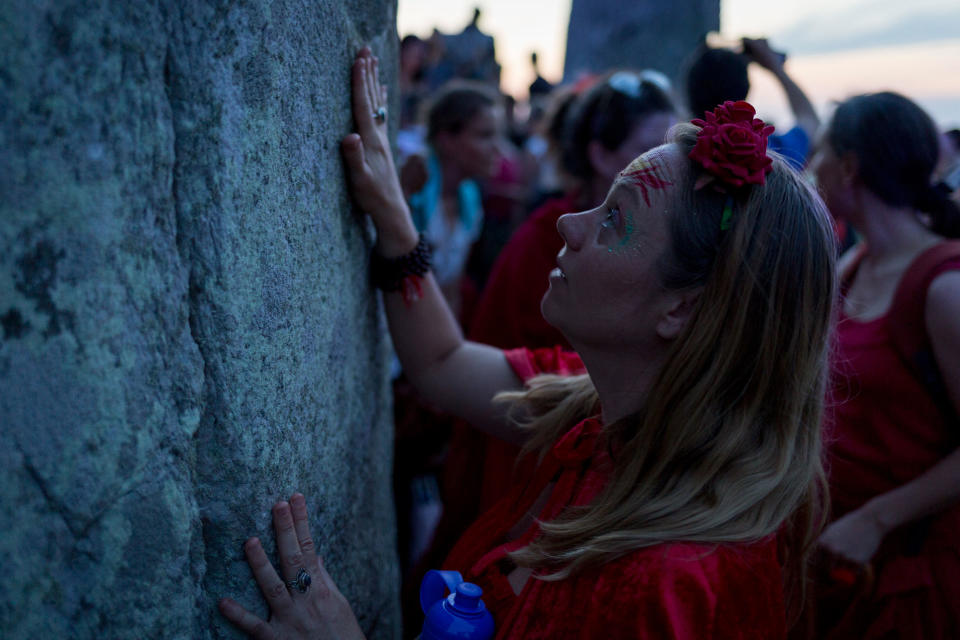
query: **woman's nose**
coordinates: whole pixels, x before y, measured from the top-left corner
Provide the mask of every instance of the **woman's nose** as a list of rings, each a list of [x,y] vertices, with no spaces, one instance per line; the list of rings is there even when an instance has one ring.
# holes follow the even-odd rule
[[[581,221],[583,213],[569,213],[560,216],[557,222],[557,229],[567,246],[572,250],[578,250],[582,247],[584,235],[583,234]]]

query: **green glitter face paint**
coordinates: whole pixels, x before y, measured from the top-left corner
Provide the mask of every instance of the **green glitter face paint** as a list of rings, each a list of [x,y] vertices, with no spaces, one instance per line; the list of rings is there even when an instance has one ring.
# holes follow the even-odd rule
[[[628,211],[624,218],[624,231],[622,236],[619,240],[616,245],[608,247],[608,253],[621,253],[630,248],[631,240],[635,230],[635,226],[633,216]]]

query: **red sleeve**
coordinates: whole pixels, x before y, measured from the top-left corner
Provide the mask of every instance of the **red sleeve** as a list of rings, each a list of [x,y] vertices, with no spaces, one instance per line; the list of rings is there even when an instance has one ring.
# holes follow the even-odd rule
[[[624,562],[621,575],[611,576],[607,573],[599,582],[597,592],[600,602],[595,599],[586,623],[598,630],[613,623],[620,628],[616,638],[626,638],[674,640],[688,640],[713,638],[717,606],[717,594],[704,568],[696,558],[678,559],[664,557],[652,563],[649,557],[638,563]]]
[[[526,383],[530,379],[541,374],[574,375],[585,373],[585,369],[581,359],[577,353],[565,350],[559,346],[549,348],[543,348],[531,350],[524,347],[503,351],[508,362],[522,382]]]

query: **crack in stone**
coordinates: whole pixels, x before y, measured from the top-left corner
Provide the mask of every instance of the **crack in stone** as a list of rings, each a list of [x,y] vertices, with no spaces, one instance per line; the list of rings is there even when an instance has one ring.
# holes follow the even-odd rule
[[[37,487],[52,511],[60,517],[76,542],[88,537],[92,529],[97,525],[116,503],[137,490],[142,483],[138,482],[122,488],[104,501],[104,506],[89,517],[78,514],[68,506],[66,502],[55,495],[48,486],[48,482],[32,462],[30,457],[15,439],[12,444],[22,457],[24,469]],[[154,476],[149,480],[154,481],[159,480],[160,476]]]
[[[174,5],[167,17],[170,30],[163,65],[163,85],[170,116],[172,158],[170,183],[173,211],[173,233],[178,256],[187,273],[187,291],[185,296],[187,329],[200,362],[200,416],[191,443],[194,448],[193,461],[198,460],[200,443],[197,437],[207,421],[211,419],[208,398],[209,392],[208,358],[204,349],[199,323],[198,310],[202,288],[193,254],[192,239],[187,232],[190,227],[184,202],[181,197],[181,173],[184,169],[184,137],[180,129],[185,108],[178,99],[177,72],[173,43],[178,22],[182,24],[185,19],[182,6]],[[210,615],[210,600],[203,587],[207,576],[206,555],[208,546],[206,530],[207,526],[202,517],[198,529],[190,538],[189,561],[191,577],[195,587],[194,606],[199,620]],[[188,465],[194,502],[199,510],[202,503],[199,493],[202,489],[195,463]]]
[[[22,456],[22,466],[37,487],[52,511],[62,519],[65,525],[75,539],[79,539],[83,531],[87,530],[87,526],[77,529],[68,516],[69,512],[67,505],[51,492],[48,486],[47,480],[43,477],[19,443],[13,440],[14,447]]]

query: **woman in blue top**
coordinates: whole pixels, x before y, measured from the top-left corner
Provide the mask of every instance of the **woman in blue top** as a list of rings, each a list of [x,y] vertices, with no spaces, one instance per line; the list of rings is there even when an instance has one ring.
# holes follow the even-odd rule
[[[476,181],[490,177],[496,170],[500,157],[497,144],[498,126],[497,112],[498,96],[493,90],[477,82],[458,81],[447,84],[433,100],[427,115],[427,134],[426,183],[408,198],[414,224],[430,245],[433,253],[433,271],[445,297],[455,312],[459,312],[459,285],[470,249],[480,235],[483,219],[480,188]]]

